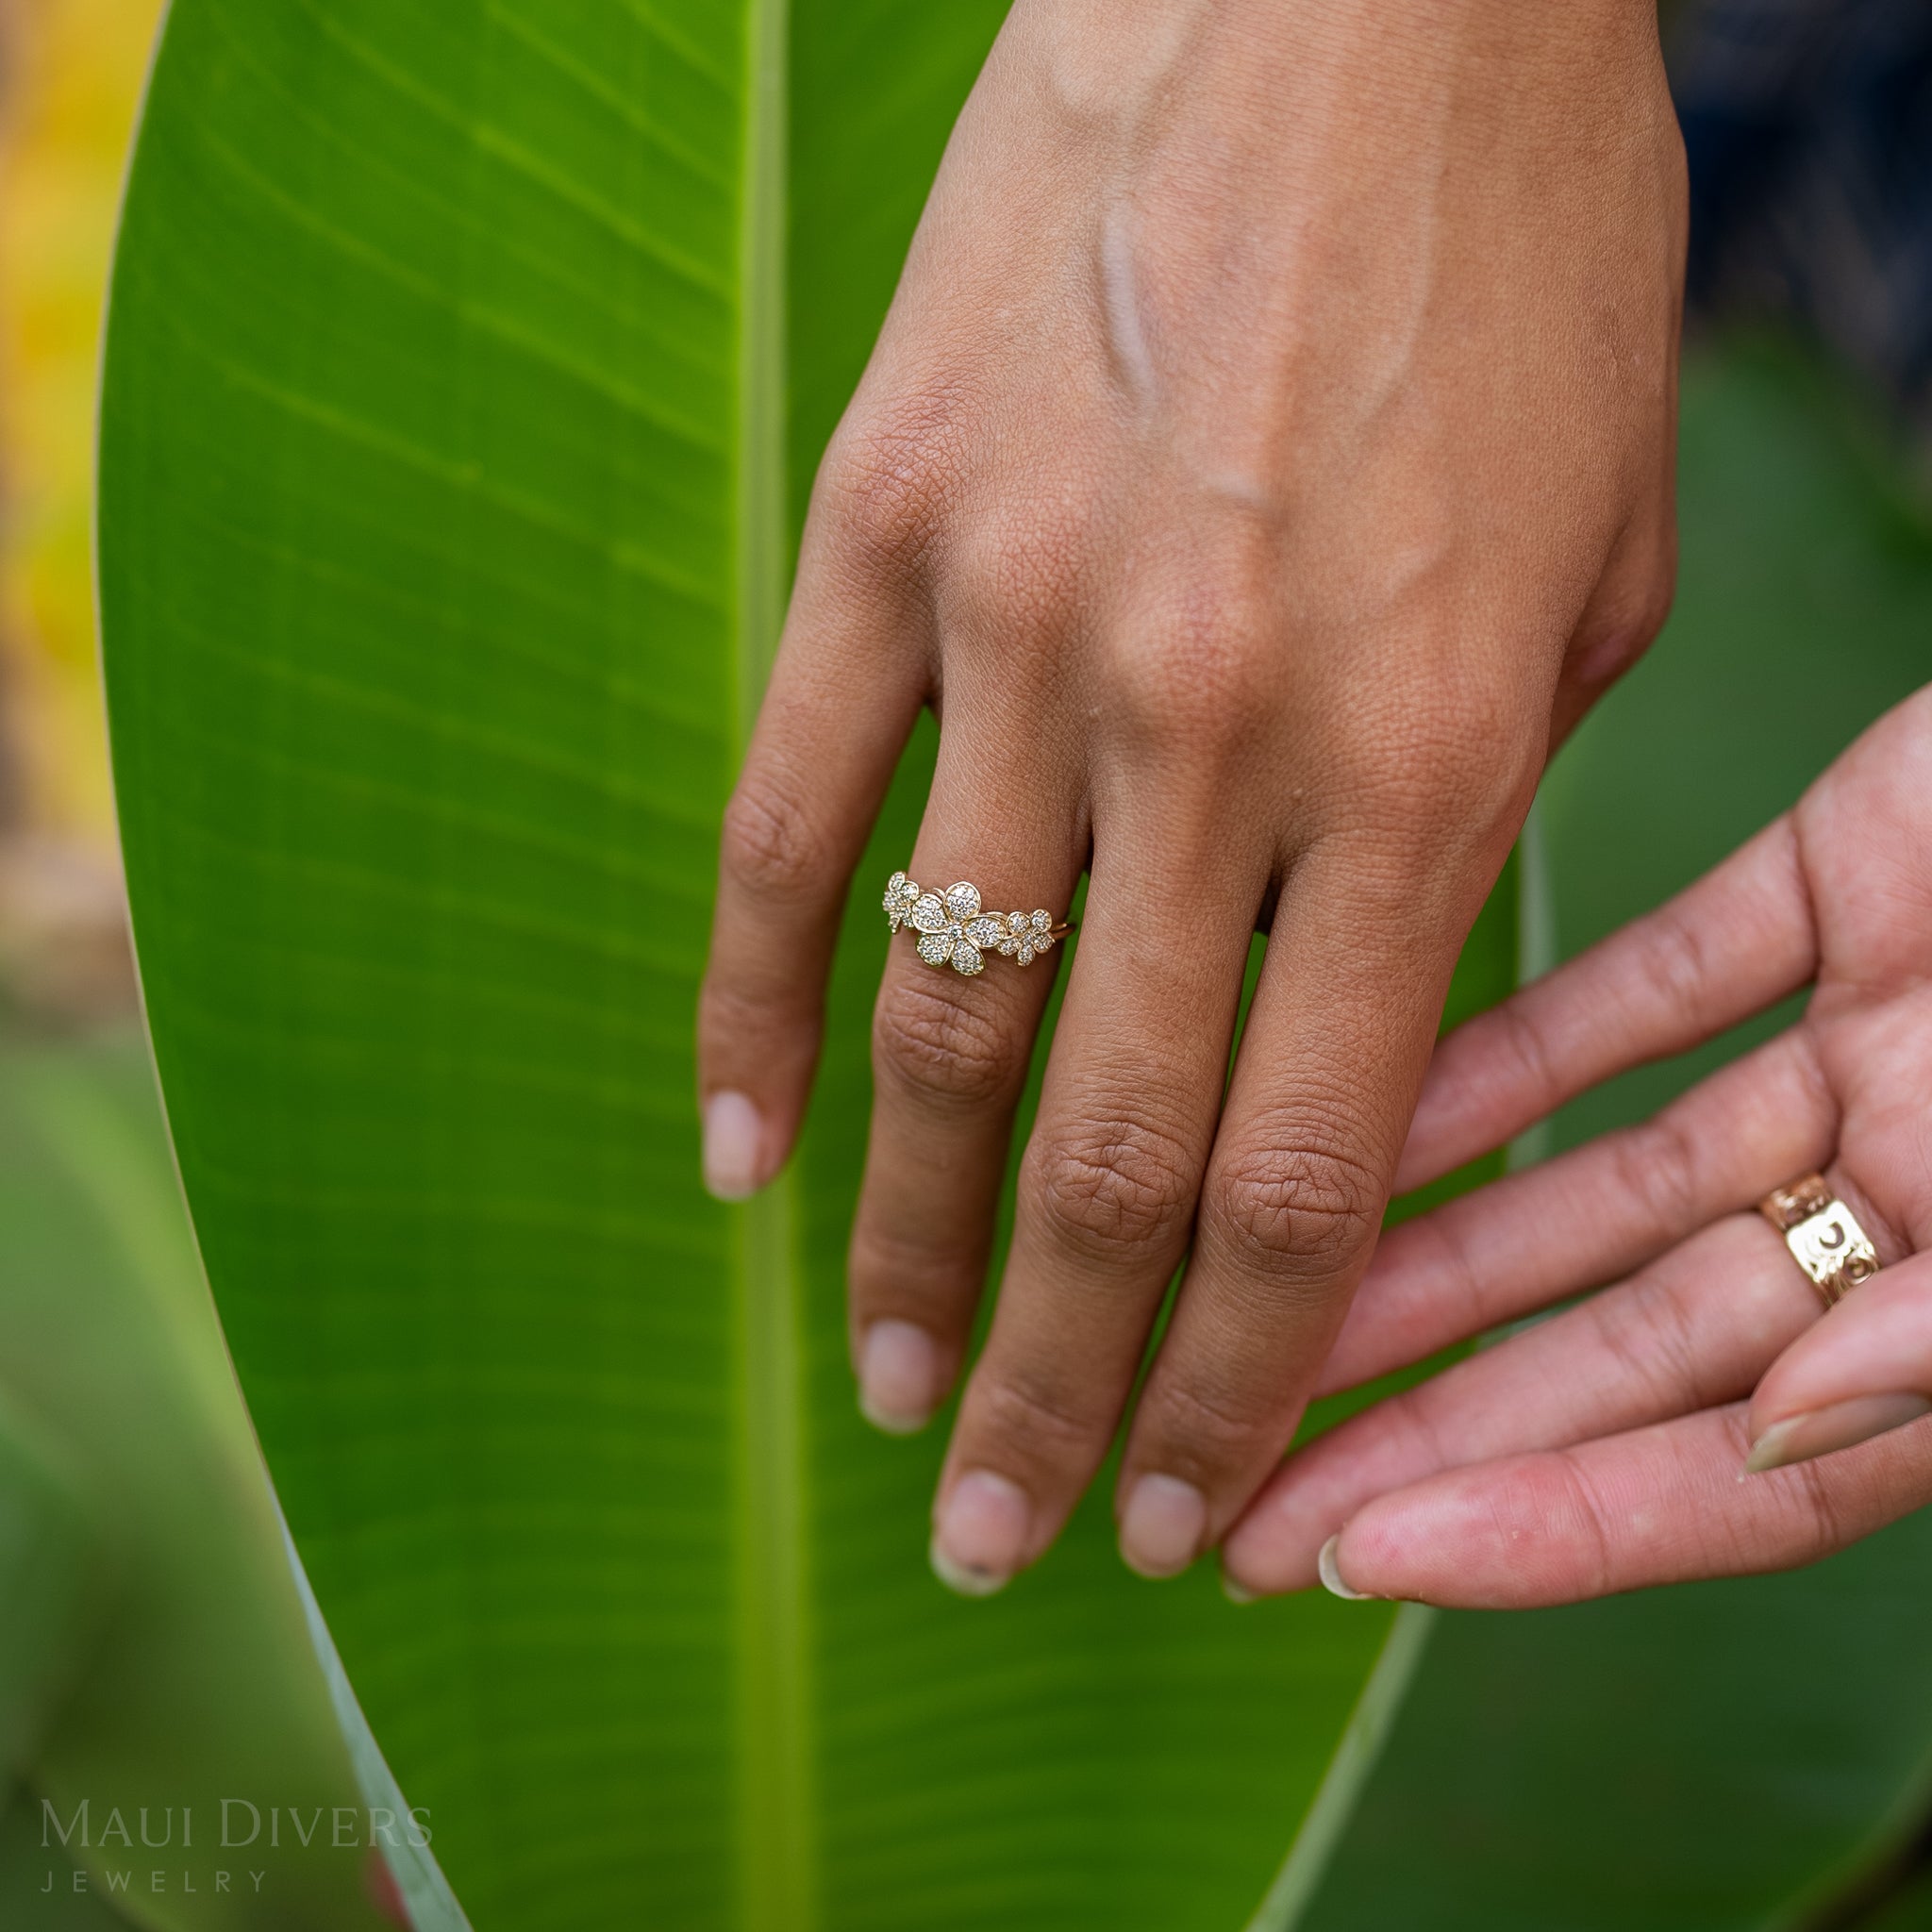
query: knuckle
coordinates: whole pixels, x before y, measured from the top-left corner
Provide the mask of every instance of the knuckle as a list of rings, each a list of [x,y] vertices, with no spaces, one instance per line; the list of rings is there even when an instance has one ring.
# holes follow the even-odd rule
[[[1595,613],[1575,640],[1571,655],[1577,677],[1591,686],[1607,684],[1633,666],[1662,631],[1674,606],[1676,584],[1676,558],[1674,530],[1661,539],[1650,558],[1628,577],[1616,595]]]
[[[1239,1401],[1231,1391],[1191,1378],[1176,1381],[1159,1390],[1158,1411],[1152,1419],[1158,1465],[1190,1477],[1211,1479],[1216,1473],[1244,1466],[1251,1458],[1259,1434],[1275,1414],[1271,1407]]]
[[[1569,1450],[1523,1458],[1503,1471],[1491,1509],[1498,1533],[1507,1544],[1527,1546],[1533,1566],[1541,1557],[1558,1571],[1587,1579],[1586,1588],[1567,1590],[1566,1594],[1603,1594],[1614,1583],[1616,1541],[1610,1516],[1590,1474]]]
[[[959,621],[955,628],[962,642],[980,637],[996,640],[1003,669],[1023,674],[1042,660],[1041,647],[1071,630],[1080,594],[1081,561],[1087,545],[1074,491],[1059,495],[1039,491],[1004,493],[997,502],[979,508],[949,538],[943,591]]]
[[[1585,1316],[1599,1347],[1629,1384],[1672,1413],[1673,1407],[1695,1410],[1707,1407],[1703,1357],[1691,1318],[1675,1285],[1662,1276],[1642,1274],[1619,1289],[1599,1293],[1583,1305]]]
[[[1689,1232],[1702,1221],[1696,1145],[1674,1110],[1669,1110],[1613,1137],[1609,1144],[1615,1173],[1623,1191],[1641,1208],[1658,1232],[1672,1236]]]
[[[874,1016],[874,1055],[876,1073],[929,1101],[970,1107],[982,1106],[1007,1097],[1024,1074],[1026,1057],[1020,1040],[1000,1015],[947,983],[958,976],[921,969],[917,976],[891,976],[882,990]]]
[[[855,412],[841,424],[822,463],[814,508],[827,518],[834,539],[861,564],[889,575],[913,570],[929,547],[953,495],[961,469],[960,420],[964,399],[958,390],[932,384]]]
[[[1092,1119],[1063,1127],[1037,1141],[1027,1156],[1032,1196],[1042,1223],[1064,1246],[1096,1258],[1112,1259],[1141,1250],[1177,1250],[1185,1238],[1193,1205],[1197,1176],[1193,1158],[1179,1138],[1143,1118]]]
[[[1676,907],[1666,907],[1656,913],[1645,967],[1647,976],[1657,988],[1669,1009],[1692,1021],[1701,1020],[1716,975],[1696,924]]]
[[[1052,1464],[1071,1464],[1091,1455],[1095,1440],[1110,1426],[1111,1418],[1094,1413],[1067,1391],[1052,1386],[1034,1375],[1007,1373],[992,1377],[975,1395],[974,1429],[1011,1445],[1022,1445],[1028,1460]]]
[[[714,1071],[737,1067],[766,1081],[791,1076],[802,1059],[808,1063],[819,1037],[818,983],[809,975],[794,974],[776,984],[761,975],[733,977],[723,960],[715,957],[700,989],[696,1033],[702,1062]]]
[[[1385,708],[1373,724],[1331,750],[1332,783],[1322,800],[1311,800],[1312,830],[1319,838],[1346,840],[1357,850],[1374,854],[1405,881],[1438,877],[1445,858],[1490,851],[1513,840],[1531,800],[1540,772],[1542,741],[1533,732],[1484,723],[1471,706],[1439,689],[1395,680],[1380,702]]]
[[[797,797],[774,773],[748,766],[727,804],[721,830],[721,868],[732,883],[758,899],[785,903],[816,897],[828,874],[829,855]]]
[[[1245,586],[1236,581],[1197,580],[1123,628],[1112,656],[1112,680],[1123,718],[1134,735],[1199,749],[1227,749],[1243,742],[1267,714],[1266,689],[1271,668],[1278,662],[1281,620],[1261,590]]]
[[[1368,1250],[1377,1231],[1384,1204],[1382,1182],[1366,1164],[1312,1136],[1302,1135],[1275,1145],[1237,1155],[1217,1178],[1211,1198],[1216,1228],[1252,1273],[1317,1284],[1344,1272]]]
[[[1523,1074],[1540,1110],[1545,1111],[1557,1105],[1563,1092],[1563,1083],[1540,1012],[1533,1003],[1512,997],[1491,1011],[1502,1033],[1505,1056]]]
[[[886,1227],[878,1215],[862,1211],[853,1232],[847,1257],[847,1275],[853,1308],[869,1316],[883,1312],[910,1314],[930,1329],[943,1333],[951,1328],[961,1307],[969,1307],[985,1275],[991,1227],[961,1239],[921,1219],[908,1225]]]
[[[1496,711],[1483,699],[1469,703],[1453,694],[1419,692],[1409,711],[1409,728],[1382,734],[1360,751],[1371,783],[1399,805],[1410,807],[1409,817],[1434,820],[1446,803],[1455,803],[1467,817],[1512,808],[1536,775],[1540,750],[1532,733],[1496,732],[1489,723]]]

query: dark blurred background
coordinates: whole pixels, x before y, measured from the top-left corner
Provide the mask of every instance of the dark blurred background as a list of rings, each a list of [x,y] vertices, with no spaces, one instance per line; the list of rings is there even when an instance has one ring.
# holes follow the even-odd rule
[[[1752,320],[1782,324],[1866,381],[1903,438],[1916,438],[1922,458],[1932,428],[1932,6],[1917,0],[1695,0],[1677,8],[1669,36],[1673,83],[1690,164],[1691,208],[1688,295],[1698,323]]]

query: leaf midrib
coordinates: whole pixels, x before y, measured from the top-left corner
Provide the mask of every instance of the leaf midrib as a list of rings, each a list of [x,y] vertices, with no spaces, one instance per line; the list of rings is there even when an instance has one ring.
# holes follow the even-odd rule
[[[737,1858],[740,1922],[747,1932],[810,1932],[816,1921],[815,1839],[809,1730],[811,1707],[803,1497],[804,1451],[793,1172],[739,1211],[737,1305],[738,1457],[735,1654],[739,1714]],[[736,544],[735,741],[741,757],[774,654],[787,590],[789,541],[786,495],[786,305],[788,0],[747,0],[739,275],[738,439],[734,509]]]

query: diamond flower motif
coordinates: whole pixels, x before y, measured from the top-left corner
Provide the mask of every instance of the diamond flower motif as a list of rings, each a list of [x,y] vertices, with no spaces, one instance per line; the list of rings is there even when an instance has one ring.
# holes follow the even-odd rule
[[[921,896],[921,889],[902,871],[893,873],[887,885],[881,906],[889,920],[890,932],[896,933]]]
[[[1030,963],[1035,957],[1045,953],[1054,943],[1051,915],[1042,908],[1029,914],[1015,910],[1004,916],[1005,934],[998,941],[998,950],[1005,956],[1015,957],[1022,966]]]
[[[949,922],[934,930],[921,934],[916,946],[920,956],[926,963],[937,968],[949,964],[963,976],[974,976],[984,969],[983,952],[957,922]]]
[[[924,934],[935,934],[955,922],[950,919],[943,903],[938,895],[927,892],[920,895],[914,903],[908,916],[909,923],[915,930]]]

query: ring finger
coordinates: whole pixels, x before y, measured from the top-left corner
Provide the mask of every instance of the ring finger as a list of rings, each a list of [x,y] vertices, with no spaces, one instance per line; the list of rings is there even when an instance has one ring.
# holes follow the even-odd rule
[[[989,928],[978,945],[967,936],[979,921],[1045,908],[1059,922],[1085,859],[1085,824],[1074,784],[1049,767],[1012,755],[1024,739],[994,729],[974,734],[960,722],[944,731],[930,801],[908,872],[941,908],[956,885],[983,890],[984,907],[955,899],[940,930],[924,934],[909,923],[892,936],[874,1013],[874,1099],[867,1163],[850,1249],[850,1324],[862,1408],[877,1425],[898,1434],[921,1427],[955,1381],[985,1276],[1014,1113],[1054,975],[1058,946],[1002,956]]]

